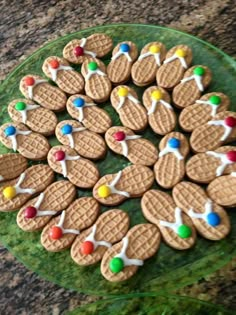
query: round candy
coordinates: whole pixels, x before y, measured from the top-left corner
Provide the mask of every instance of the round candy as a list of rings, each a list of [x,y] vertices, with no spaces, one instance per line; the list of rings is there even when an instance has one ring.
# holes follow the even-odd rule
[[[234,117],[230,116],[228,118],[227,116],[224,120],[225,123],[228,127],[232,127],[231,128],[236,126],[236,119]]]
[[[232,162],[236,162],[236,151],[228,151],[226,154],[227,159]]]
[[[162,96],[162,92],[159,90],[154,90],[151,94],[151,98],[155,100],[156,101],[157,101],[161,100]]]
[[[115,133],[114,132],[113,136],[116,141],[121,141],[125,140],[126,135],[125,134],[123,131],[119,131]]]
[[[193,71],[194,74],[199,76],[203,76],[205,73],[205,69],[202,67],[196,67]]]
[[[76,57],[78,57],[84,55],[84,49],[82,47],[78,46],[74,48],[74,53]]]
[[[126,97],[127,96],[129,92],[127,88],[123,87],[120,87],[118,91],[118,96],[122,97]]]
[[[171,138],[168,140],[168,144],[170,148],[174,148],[175,149],[180,148],[180,140],[176,138]]]
[[[149,47],[149,51],[154,54],[161,52],[160,51],[160,47],[157,45],[153,45]]]
[[[27,77],[26,76],[25,81],[26,86],[33,86],[35,83],[35,81],[33,77]]]
[[[130,46],[126,43],[122,43],[120,46],[120,51],[123,52],[129,52],[130,50]]]
[[[180,238],[188,238],[192,235],[192,231],[191,229],[188,225],[182,224],[183,225],[179,226],[177,233]]]
[[[16,128],[13,126],[8,126],[4,131],[4,132],[7,137],[10,136],[15,135],[16,131]]]
[[[63,161],[65,159],[65,155],[66,156],[64,151],[60,150],[58,151],[56,151],[54,155],[56,161]]]
[[[61,127],[61,131],[63,135],[67,135],[72,133],[73,129],[73,127],[71,125],[67,124],[65,124],[65,125]]]
[[[212,226],[215,227],[213,226],[217,226],[219,225],[221,220],[219,215],[217,213],[213,212],[212,212],[208,214],[207,217],[207,223]]]
[[[21,111],[25,110],[26,106],[27,105],[23,102],[18,102],[15,104],[15,108],[17,111]]]
[[[124,269],[124,263],[122,259],[118,257],[114,257],[116,258],[111,259],[109,265],[109,269],[110,267],[111,272],[116,273],[118,273]]]
[[[96,71],[98,68],[98,64],[96,62],[92,61],[93,62],[89,62],[88,65],[88,69],[91,71]]]
[[[50,231],[49,233],[50,237],[54,240],[57,240],[61,238],[63,234],[63,232],[61,228],[57,226],[53,226]]]
[[[183,59],[186,55],[186,51],[185,51],[182,49],[177,49],[175,53],[175,55],[178,57],[182,57]]]
[[[221,98],[220,97],[216,95],[212,95],[209,99],[209,100],[212,105],[219,105],[221,102]]]
[[[85,103],[84,99],[79,97],[80,98],[77,98],[74,100],[73,101],[74,106],[77,107],[83,107]]]
[[[103,185],[99,187],[98,190],[98,196],[101,198],[108,198],[106,197],[110,196],[111,192],[111,190],[107,185]]]
[[[82,253],[82,254],[87,255],[91,254],[92,252],[93,254],[94,248],[94,244],[90,241],[86,241],[82,243],[80,248]]]
[[[16,191],[15,187],[11,186],[9,186],[5,188],[4,187],[3,194],[6,199],[11,199],[9,200],[13,199],[16,195]]]
[[[49,63],[51,68],[54,69],[58,69],[60,65],[59,61],[55,59],[51,60]]]
[[[30,219],[30,218],[34,218],[35,217],[37,213],[37,209],[36,208],[32,206],[29,206],[25,208],[24,213],[25,218]]]

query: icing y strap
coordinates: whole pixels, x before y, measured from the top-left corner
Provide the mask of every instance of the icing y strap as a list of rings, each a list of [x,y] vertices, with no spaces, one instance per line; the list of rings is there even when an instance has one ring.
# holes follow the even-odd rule
[[[138,266],[142,266],[144,264],[143,260],[137,259],[131,259],[127,257],[126,252],[127,249],[129,244],[129,240],[127,236],[122,239],[123,245],[120,253],[115,256],[114,258],[121,258],[123,260],[124,264],[124,266],[129,266],[133,265]]]

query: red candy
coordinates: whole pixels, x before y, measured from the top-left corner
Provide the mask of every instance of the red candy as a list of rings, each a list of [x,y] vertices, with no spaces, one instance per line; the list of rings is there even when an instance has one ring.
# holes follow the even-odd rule
[[[63,234],[63,232],[61,228],[57,226],[53,226],[50,231],[49,234],[52,239],[57,240],[61,238]]]
[[[228,160],[232,162],[236,162],[236,151],[228,151],[226,154]]]
[[[235,118],[231,116],[227,117],[224,119],[225,124],[229,127],[235,127],[236,125],[236,118]]]
[[[125,134],[123,131],[119,131],[117,132],[113,135],[113,136],[116,141],[121,141],[125,140],[126,135]]]
[[[87,255],[91,254],[93,252],[94,248],[94,244],[90,241],[86,241],[82,243],[81,246],[81,250],[82,254]]]
[[[30,219],[30,218],[34,218],[35,217],[37,213],[37,209],[36,208],[32,206],[29,206],[25,208],[24,213],[25,218]]]
[[[56,161],[63,161],[65,158],[65,152],[61,150],[57,151],[56,151],[54,155]]]
[[[49,62],[51,68],[54,69],[58,69],[60,65],[58,61],[59,60],[54,59]]]
[[[27,77],[26,76],[25,81],[26,86],[33,86],[35,83],[35,81],[33,77]]]
[[[82,56],[84,53],[84,49],[82,47],[78,46],[74,48],[74,53],[76,57]]]

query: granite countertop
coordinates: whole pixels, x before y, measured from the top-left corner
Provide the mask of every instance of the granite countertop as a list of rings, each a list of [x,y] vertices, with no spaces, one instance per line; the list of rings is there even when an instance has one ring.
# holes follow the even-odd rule
[[[85,2],[72,0],[57,1],[51,0],[15,0],[9,1],[1,0],[0,47],[0,55],[1,59],[0,80],[4,79],[9,72],[33,52],[48,42],[63,35],[93,26],[119,22],[146,23],[166,26],[185,31],[197,36],[215,45],[233,57],[236,57],[236,8],[234,0],[200,0],[190,1],[186,0],[166,1],[162,0],[154,1],[150,0],[130,2],[124,1],[94,1],[90,0]],[[97,298],[63,289],[40,278],[35,274],[27,269],[12,256],[2,245],[0,251],[1,263],[0,314],[62,314],[81,305],[96,300]],[[229,308],[236,310],[236,258],[225,267],[195,284],[175,292],[179,294],[186,295],[224,305]]]

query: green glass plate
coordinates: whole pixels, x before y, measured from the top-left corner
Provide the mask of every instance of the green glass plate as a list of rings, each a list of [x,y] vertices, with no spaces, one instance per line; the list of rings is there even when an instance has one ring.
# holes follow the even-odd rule
[[[103,295],[116,295],[137,292],[158,292],[173,289],[193,282],[203,276],[219,268],[231,259],[236,254],[236,212],[232,209],[228,211],[232,224],[232,233],[224,240],[217,242],[212,242],[199,237],[196,246],[191,250],[180,252],[170,248],[163,243],[158,253],[143,266],[133,278],[123,283],[115,284],[104,280],[100,272],[100,266],[80,267],[71,260],[69,250],[59,253],[49,253],[40,245],[40,232],[26,233],[17,228],[16,221],[16,213],[0,213],[0,240],[19,260],[29,268],[48,280],[56,283],[61,286],[90,294]],[[174,30],[150,25],[111,25],[92,28],[62,37],[40,49],[14,70],[3,83],[0,88],[0,95],[1,111],[0,124],[10,120],[7,111],[7,105],[13,99],[21,96],[18,87],[21,77],[29,73],[43,74],[41,68],[44,59],[51,55],[62,56],[62,50],[66,43],[75,38],[87,37],[95,32],[104,32],[114,38],[114,44],[126,40],[133,40],[140,50],[147,43],[151,41],[161,41],[169,48],[177,44],[186,44],[192,47],[194,54],[193,64],[206,64],[213,71],[213,81],[210,88],[211,91],[221,91],[229,95],[235,108],[231,107],[232,110],[236,109],[236,91],[234,84],[236,80],[235,64],[232,59],[214,47],[196,38]],[[129,164],[125,158],[114,154],[109,151],[105,159],[96,163],[102,175],[116,172]],[[140,198],[126,201],[118,207],[129,213],[132,226],[145,221],[141,213]],[[114,126],[120,124],[119,117],[108,102],[101,105],[112,116]],[[143,135],[157,145],[160,139],[147,128]],[[92,191],[78,191],[79,196],[90,196]],[[68,113],[59,113],[59,119],[61,120],[69,117]],[[140,97],[145,89],[135,87]],[[10,152],[0,145],[0,153]],[[57,144],[56,138],[50,138],[51,145]],[[102,206],[102,211],[109,209]],[[108,63],[110,56],[104,61]]]

